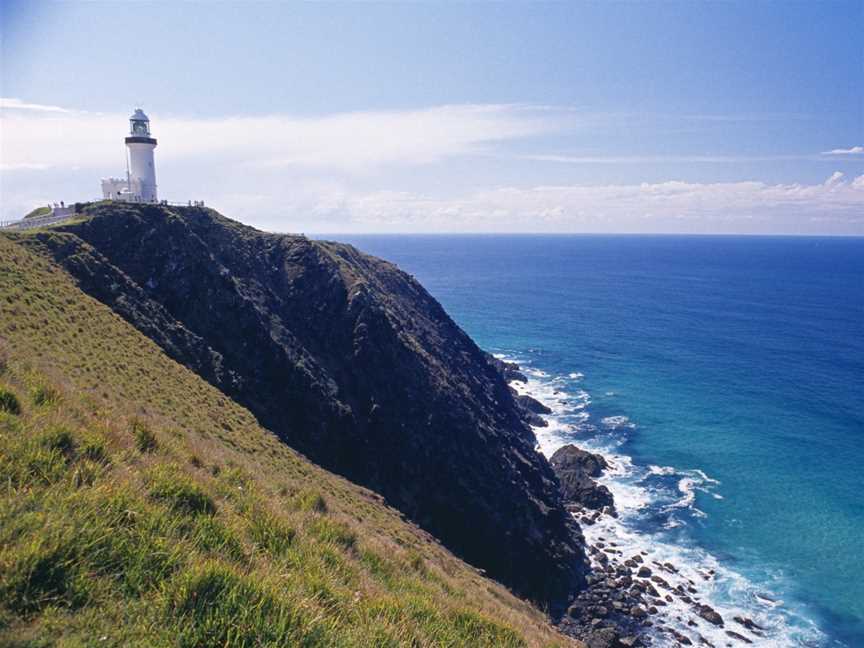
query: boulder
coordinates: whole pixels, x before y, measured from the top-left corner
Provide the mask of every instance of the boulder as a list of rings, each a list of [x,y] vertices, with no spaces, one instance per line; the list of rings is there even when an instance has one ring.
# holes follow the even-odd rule
[[[736,632],[727,630],[726,633],[729,637],[743,642],[747,644],[752,644],[753,642],[751,640]]]
[[[507,362],[500,359],[487,352],[485,353],[487,361],[497,370],[505,381],[510,382],[517,382],[528,383],[527,377],[521,372],[518,363]]]
[[[598,454],[591,453],[581,449],[574,445],[569,444],[560,448],[555,452],[550,460],[553,468],[557,467],[561,469],[570,470],[578,469],[585,473],[588,477],[597,477],[601,476],[602,472],[609,467],[604,457]]]
[[[605,508],[614,512],[614,498],[608,488],[595,482],[592,476],[599,476],[608,465],[602,456],[586,452],[572,445],[567,445],[557,450],[550,460],[552,468],[558,478],[565,503],[572,504],[578,504],[587,508],[599,511]]]
[[[695,607],[698,615],[710,623],[717,626],[723,626],[724,622],[720,614],[716,612],[713,608],[705,604],[697,604]]]

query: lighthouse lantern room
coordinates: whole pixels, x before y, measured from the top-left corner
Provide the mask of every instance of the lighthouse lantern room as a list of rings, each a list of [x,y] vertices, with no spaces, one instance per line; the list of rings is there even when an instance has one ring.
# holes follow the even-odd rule
[[[127,151],[127,179],[109,178],[102,180],[103,198],[136,202],[157,202],[157,188],[155,171],[154,151],[158,141],[151,136],[149,117],[138,107],[130,118],[130,133],[125,139]]]

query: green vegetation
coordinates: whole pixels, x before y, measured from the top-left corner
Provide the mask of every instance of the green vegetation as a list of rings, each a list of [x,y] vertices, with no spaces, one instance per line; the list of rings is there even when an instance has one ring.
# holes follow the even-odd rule
[[[51,208],[48,206],[43,206],[34,209],[23,217],[26,219],[35,218],[46,216],[51,215]]]
[[[307,462],[258,425],[252,415],[167,356],[108,309],[80,292],[68,276],[48,261],[0,235],[0,563],[0,645],[58,646],[531,646],[572,645],[549,626],[541,613],[457,559],[372,494]]]
[[[202,514],[213,515],[216,511],[216,507],[211,497],[173,466],[169,465],[159,465],[148,477],[150,495],[153,499],[165,503],[172,511],[183,514]]]
[[[134,419],[131,426],[137,449],[142,453],[151,452],[155,451],[158,444],[155,436],[149,428],[141,421]]]
[[[14,415],[19,415],[21,411],[20,404],[15,394],[8,390],[0,387],[0,412],[3,412]]]
[[[327,513],[327,507],[326,502],[319,492],[311,490],[303,490],[295,496],[292,503],[295,509],[301,511],[307,511],[319,513]]]
[[[33,403],[37,406],[47,405],[53,403],[58,397],[56,391],[49,387],[44,385],[38,385],[32,389],[32,397]]]

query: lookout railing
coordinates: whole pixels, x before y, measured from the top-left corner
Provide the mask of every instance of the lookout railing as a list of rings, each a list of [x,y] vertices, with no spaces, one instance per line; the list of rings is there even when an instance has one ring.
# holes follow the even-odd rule
[[[23,230],[36,228],[62,221],[74,216],[74,211],[58,214],[52,214],[44,216],[23,219],[15,221],[0,221],[0,228],[11,230]]]
[[[37,228],[59,222],[67,219],[76,215],[76,204],[81,205],[87,203],[78,203],[70,205],[54,207],[50,214],[43,216],[13,220],[0,220],[0,229],[15,230],[24,230]],[[184,202],[176,201],[161,200],[154,203],[145,203],[159,205],[185,207],[204,207],[205,203],[201,200],[192,200]],[[105,199],[96,199],[90,202],[100,202]],[[143,203],[133,203],[136,204],[145,204]]]

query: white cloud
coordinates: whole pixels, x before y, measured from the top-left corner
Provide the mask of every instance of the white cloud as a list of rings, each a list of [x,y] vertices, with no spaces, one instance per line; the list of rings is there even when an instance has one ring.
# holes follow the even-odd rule
[[[585,124],[573,110],[521,105],[458,105],[413,110],[356,112],[312,117],[280,115],[202,119],[152,115],[154,135],[159,139],[160,195],[179,200],[203,198],[229,216],[266,229],[317,232],[383,231],[400,232],[801,232],[814,231],[864,234],[864,176],[848,179],[840,172],[817,184],[770,184],[759,182],[692,183],[678,180],[637,184],[542,184],[535,179],[548,177],[549,168],[529,161],[596,164],[606,163],[731,162],[754,159],[720,156],[590,156],[518,153],[526,138],[572,132]],[[35,207],[34,197],[50,195],[52,200],[87,200],[97,195],[99,176],[124,174],[123,138],[129,115],[89,113],[4,99],[0,127],[0,183],[3,218],[15,218]],[[499,163],[518,162],[519,179],[510,186],[490,187],[494,166],[458,187],[466,156],[494,155]],[[464,158],[452,167],[432,167],[422,177],[415,167]]]
[[[0,172],[6,171],[35,170],[46,170],[51,168],[51,165],[47,164],[30,162],[8,163],[0,162]]]
[[[520,159],[567,164],[647,164],[670,163],[706,163],[710,164],[723,163],[764,162],[814,159],[814,155],[778,155],[756,156],[720,155],[636,155],[614,156],[589,155],[545,154],[530,154],[520,156]]]
[[[412,165],[436,162],[453,156],[477,154],[489,151],[496,143],[551,132],[560,127],[562,118],[546,110],[516,105],[457,105],[414,110],[343,113],[318,117],[301,117],[286,115],[203,119],[151,116],[153,132],[160,142],[158,154],[161,162],[197,157],[210,163],[216,159],[263,168],[323,168],[364,173],[386,164]],[[88,113],[42,114],[32,111],[14,110],[3,114],[3,128],[0,137],[0,162],[8,169],[41,167],[101,169],[103,174],[121,173],[123,164],[122,138],[128,119],[126,115],[104,115]]]
[[[57,106],[27,103],[15,98],[6,98],[0,97],[0,110],[7,110],[30,111],[40,112],[69,113],[73,111]]]
[[[856,155],[864,155],[864,146],[854,146],[847,149],[835,149],[828,151],[823,152],[822,155],[831,156]]]
[[[812,222],[829,214],[845,232],[864,233],[864,175],[848,182],[839,171],[820,184],[768,184],[760,182],[692,183],[677,181],[623,185],[580,185],[492,188],[454,198],[444,199],[398,191],[382,191],[358,195],[344,194],[323,194],[317,206],[307,198],[301,203],[283,205],[283,213],[290,222],[303,222],[306,229],[322,232],[354,231],[497,232],[777,232],[803,233],[813,231]]]

